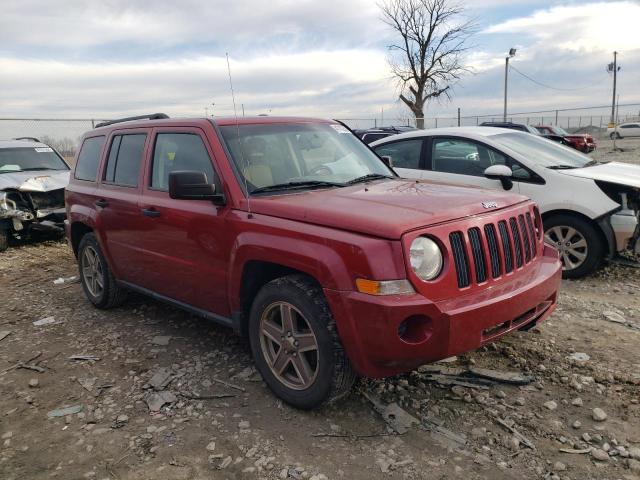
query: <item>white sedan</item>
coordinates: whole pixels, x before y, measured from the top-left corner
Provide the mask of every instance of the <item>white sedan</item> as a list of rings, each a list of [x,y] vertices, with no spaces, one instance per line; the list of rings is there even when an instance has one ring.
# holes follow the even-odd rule
[[[607,127],[607,133],[612,140],[616,135],[617,138],[636,137],[640,137],[640,122],[626,122],[628,123],[623,123],[614,127]]]
[[[596,269],[602,261],[628,249],[640,254],[640,167],[616,162],[600,163],[573,149],[530,134],[501,128],[483,127],[459,127],[415,131],[392,136],[374,142],[370,145],[380,157],[390,157],[394,168],[400,176],[446,183],[496,189],[514,190],[533,199],[539,206],[544,225],[546,241],[558,248],[563,262],[565,278],[578,278]]]

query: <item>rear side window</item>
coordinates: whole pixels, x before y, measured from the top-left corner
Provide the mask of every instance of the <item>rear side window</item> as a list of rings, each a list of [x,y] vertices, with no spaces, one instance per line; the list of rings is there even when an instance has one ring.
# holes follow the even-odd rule
[[[109,151],[109,155],[103,178],[103,182],[128,187],[137,187],[138,183],[141,162],[146,138],[146,134],[127,134],[125,135],[118,135],[114,137]]]
[[[105,140],[105,136],[98,136],[85,139],[80,150],[75,171],[75,178],[81,180],[92,181],[92,182],[96,181],[98,167],[102,150]]]
[[[210,158],[202,139],[198,134],[184,133],[160,133],[156,136],[150,188],[164,191],[168,191],[168,182],[169,174],[174,171],[196,171],[205,173],[209,182],[214,183],[214,172]]]

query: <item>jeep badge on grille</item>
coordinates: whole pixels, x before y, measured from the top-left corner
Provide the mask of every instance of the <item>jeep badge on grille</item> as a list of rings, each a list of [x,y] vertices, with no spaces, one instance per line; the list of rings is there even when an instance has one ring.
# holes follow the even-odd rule
[[[482,206],[486,209],[497,208],[498,206],[497,202],[482,202]]]

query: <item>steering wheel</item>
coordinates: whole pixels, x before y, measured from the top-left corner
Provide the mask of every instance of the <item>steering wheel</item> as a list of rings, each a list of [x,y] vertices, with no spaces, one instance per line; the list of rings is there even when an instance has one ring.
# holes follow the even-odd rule
[[[329,168],[324,165],[320,165],[312,170],[310,172],[311,175],[316,175],[323,176],[330,175],[332,172]]]
[[[465,159],[473,161],[475,161],[479,160],[479,153],[475,152],[473,153],[467,154],[465,157]]]

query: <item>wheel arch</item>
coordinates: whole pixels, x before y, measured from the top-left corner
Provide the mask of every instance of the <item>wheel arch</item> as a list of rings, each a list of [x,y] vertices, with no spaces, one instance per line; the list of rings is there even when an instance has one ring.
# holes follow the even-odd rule
[[[609,213],[597,219],[593,219],[581,213],[574,210],[562,209],[557,209],[544,212],[541,215],[543,223],[543,228],[546,221],[553,216],[562,215],[570,215],[581,219],[589,223],[594,227],[605,247],[605,250],[610,258],[616,251],[614,234],[609,222]]]
[[[81,241],[84,236],[89,233],[93,232],[93,228],[83,222],[77,221],[71,224],[70,229],[70,240],[73,252],[77,259],[78,253],[78,249]]]

